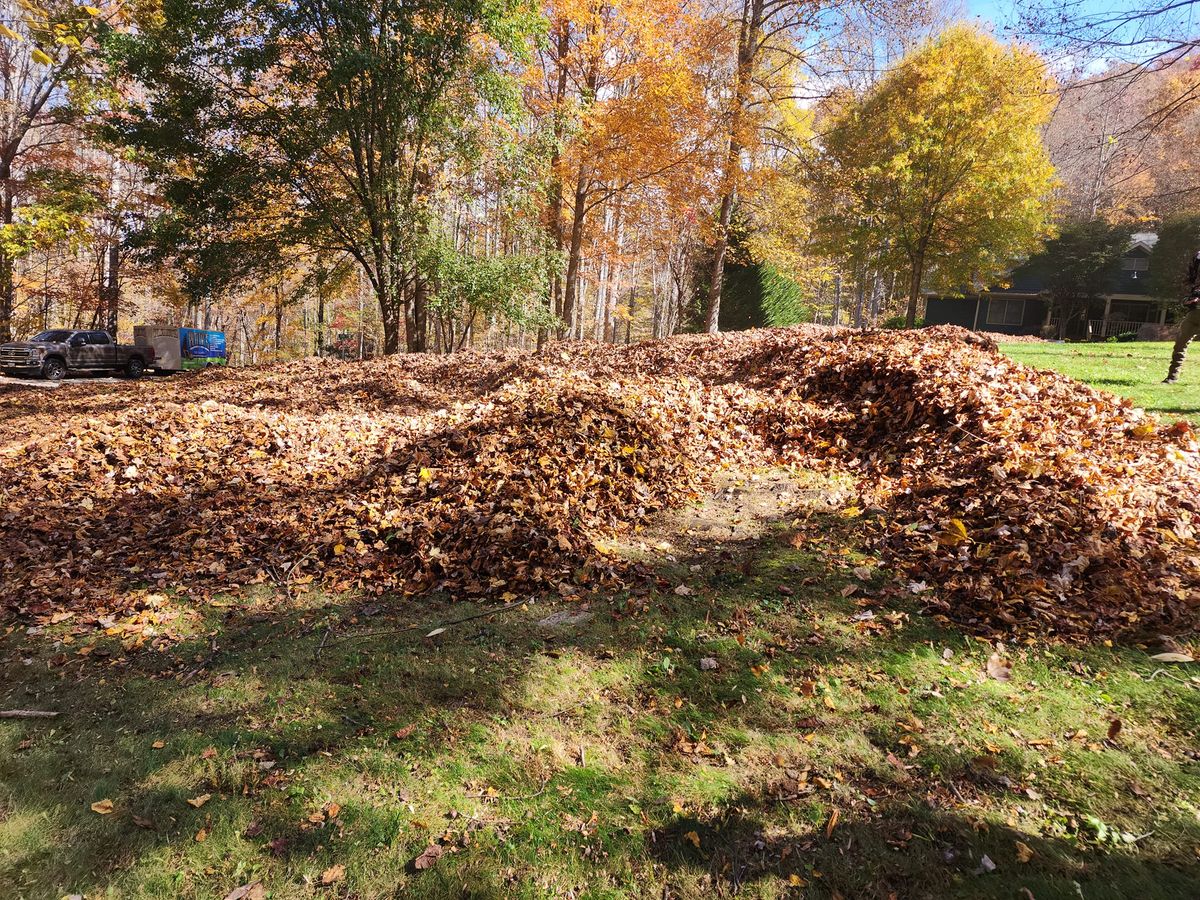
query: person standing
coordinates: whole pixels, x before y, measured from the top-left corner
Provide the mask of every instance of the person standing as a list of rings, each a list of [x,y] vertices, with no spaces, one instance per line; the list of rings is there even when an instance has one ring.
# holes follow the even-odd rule
[[[1188,299],[1184,302],[1185,314],[1179,325],[1179,332],[1173,350],[1168,373],[1163,383],[1168,384],[1177,383],[1180,370],[1184,361],[1188,347],[1192,340],[1200,336],[1200,251],[1198,251],[1189,265],[1187,280],[1189,286]]]

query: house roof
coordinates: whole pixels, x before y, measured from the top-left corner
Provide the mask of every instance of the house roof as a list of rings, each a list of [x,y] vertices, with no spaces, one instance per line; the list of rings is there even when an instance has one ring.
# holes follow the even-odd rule
[[[1007,286],[993,284],[983,289],[980,293],[1014,296],[1035,297],[1047,290],[1045,267],[1030,259],[1010,271]],[[1107,295],[1125,299],[1154,300],[1146,291],[1146,272],[1120,266],[1113,271]],[[1159,239],[1155,232],[1139,232],[1132,235],[1122,259],[1144,259],[1152,256],[1152,252]]]

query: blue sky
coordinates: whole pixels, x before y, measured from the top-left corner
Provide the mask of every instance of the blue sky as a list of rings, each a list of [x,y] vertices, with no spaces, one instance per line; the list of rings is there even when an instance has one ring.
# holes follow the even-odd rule
[[[1102,69],[1106,63],[1118,58],[1127,61],[1138,61],[1175,43],[1189,42],[1200,25],[1190,3],[1162,4],[1168,10],[1153,18],[1153,26],[1147,20],[1119,27],[1114,32],[1101,25],[1106,21],[1117,21],[1121,15],[1138,11],[1143,0],[958,0],[967,16],[991,24],[996,35],[1003,38],[1013,36],[1011,29],[1015,30],[1018,38],[1030,36],[1021,32],[1021,13],[1043,8],[1067,13],[1074,24],[1075,35],[1083,45],[1087,38],[1108,39],[1116,42],[1129,41],[1126,47],[1108,45],[1103,55],[1094,46],[1085,60],[1075,57],[1080,48],[1064,37],[1053,41],[1060,51],[1057,64],[1083,64],[1084,69]],[[1043,52],[1051,52],[1050,48],[1036,40]],[[1152,35],[1165,41],[1157,43],[1151,40]]]
[[[967,0],[966,4],[969,16],[973,18],[977,17],[993,23],[999,28],[1011,23],[1015,5],[1013,0]]]

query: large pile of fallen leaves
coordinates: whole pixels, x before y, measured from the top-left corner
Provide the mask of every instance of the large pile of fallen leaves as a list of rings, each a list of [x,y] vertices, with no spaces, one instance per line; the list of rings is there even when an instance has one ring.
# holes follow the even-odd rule
[[[333,590],[407,596],[432,589],[509,599],[534,591],[614,587],[625,577],[621,563],[606,550],[608,538],[658,509],[692,498],[718,466],[788,462],[836,466],[860,477],[865,524],[918,598],[956,620],[980,629],[1082,636],[1190,626],[1200,605],[1200,446],[1188,425],[1164,426],[1123,401],[1060,376],[1028,369],[998,354],[990,342],[954,328],[864,335],[808,328],[680,338],[619,348],[592,344],[555,345],[541,354],[469,354],[349,363],[309,360],[267,370],[227,371],[123,385],[74,385],[50,395],[27,389],[0,395],[0,600],[9,614],[35,621],[71,610],[84,619],[135,608],[148,589],[207,595],[251,582],[323,583]]]

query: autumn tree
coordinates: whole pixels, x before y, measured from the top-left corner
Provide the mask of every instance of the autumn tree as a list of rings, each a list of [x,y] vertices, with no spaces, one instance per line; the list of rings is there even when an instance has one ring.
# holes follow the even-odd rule
[[[714,228],[713,249],[709,266],[704,328],[708,332],[718,332],[725,263],[729,247],[734,214],[744,173],[743,155],[760,142],[759,118],[764,108],[764,92],[769,94],[774,81],[768,67],[763,67],[763,58],[770,49],[787,57],[796,55],[794,35],[812,22],[817,7],[774,0],[740,0],[735,20],[737,38],[723,110],[722,152],[717,171],[720,201]]]
[[[818,155],[812,168],[818,211],[816,225],[820,243],[827,251],[888,255],[908,272],[907,325],[915,323],[923,284],[928,277],[950,288],[997,278],[1014,260],[1033,251],[1050,231],[1054,172],[1040,134],[1053,106],[1052,85],[1042,59],[1026,48],[1005,45],[968,26],[954,26],[904,59],[862,98],[838,95],[825,108]]]
[[[1196,159],[1200,129],[1200,33],[1196,29],[1197,0],[1117,0],[1104,4],[1075,3],[1068,0],[1032,0],[1021,5],[1015,31],[1035,43],[1069,76],[1063,77],[1062,100],[1052,136],[1055,161],[1062,169],[1068,197],[1076,211],[1103,216],[1114,221],[1132,221],[1179,214],[1194,206],[1200,190]]]
[[[535,115],[547,122],[554,144],[547,222],[551,242],[565,258],[565,272],[555,284],[555,309],[567,330],[578,324],[580,285],[589,225],[598,211],[606,210],[607,232],[618,233],[634,212],[635,193],[655,192],[659,215],[695,202],[710,144],[709,106],[703,73],[719,39],[711,21],[685,0],[615,0],[555,0],[548,8],[549,36],[540,52],[539,67],[531,74],[529,102]]]
[[[80,5],[66,0],[4,0],[0,5],[0,236],[0,341],[11,339],[14,307],[14,266],[17,259],[84,229],[91,197],[80,174],[58,164],[61,145],[69,143],[64,134],[80,110],[92,101],[106,78],[95,63],[96,35],[122,21],[123,13],[107,6]]]
[[[141,152],[170,202],[182,251],[191,253],[223,242],[230,262],[245,262],[272,243],[301,244],[332,254],[347,253],[358,263],[374,291],[382,316],[385,352],[425,349],[424,292],[416,260],[428,222],[426,211],[444,153],[452,152],[456,128],[482,104],[509,95],[497,66],[507,55],[524,53],[526,37],[536,20],[518,0],[416,0],[398,5],[387,0],[318,0],[301,3],[277,3],[264,0],[166,0],[160,20],[115,45],[124,72],[141,82],[145,97],[113,124],[113,134]]]

